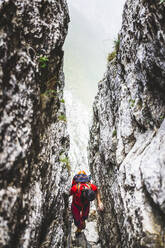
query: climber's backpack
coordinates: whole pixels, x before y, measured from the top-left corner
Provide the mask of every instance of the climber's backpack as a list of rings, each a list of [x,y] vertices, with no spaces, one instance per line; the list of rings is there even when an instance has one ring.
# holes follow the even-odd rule
[[[89,201],[93,201],[96,197],[96,193],[91,189],[91,185],[90,180],[91,180],[90,176],[88,176],[84,174],[79,174],[75,175],[73,179],[77,186],[77,192],[79,192],[80,190],[80,186],[82,189],[81,188],[81,194],[80,196],[81,202],[85,202],[86,200]],[[83,186],[82,188],[81,186],[82,183],[84,183],[88,186],[83,185]]]
[[[81,191],[81,201],[83,202],[87,200],[89,201],[93,201],[96,197],[96,193],[90,188],[88,188],[84,186],[84,187]]]

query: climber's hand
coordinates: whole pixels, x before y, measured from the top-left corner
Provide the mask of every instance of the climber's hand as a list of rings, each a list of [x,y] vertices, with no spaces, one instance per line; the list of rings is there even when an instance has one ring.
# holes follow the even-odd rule
[[[99,202],[98,205],[98,209],[99,211],[103,211],[104,209],[103,203],[101,202]]]

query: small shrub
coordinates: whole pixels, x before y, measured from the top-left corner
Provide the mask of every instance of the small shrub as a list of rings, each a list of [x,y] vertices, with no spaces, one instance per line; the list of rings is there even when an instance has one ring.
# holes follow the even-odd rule
[[[136,100],[130,99],[129,101],[131,105],[131,107],[134,107],[135,101]]]
[[[160,115],[160,120],[163,120],[164,118],[163,114],[161,117]]]
[[[60,162],[67,163],[68,163],[69,159],[66,157],[61,157],[60,160]]]
[[[65,115],[61,115],[57,118],[62,121],[66,121],[66,116]]]
[[[60,159],[60,163],[61,162],[65,164],[67,169],[68,169],[69,173],[71,170],[71,166],[70,165],[69,158],[64,155],[61,155]]]
[[[120,41],[120,37],[118,34],[118,39],[116,40],[114,40],[114,47],[113,45],[114,50],[110,53],[109,53],[107,58],[108,62],[112,61],[116,56],[119,49]]]
[[[63,99],[60,100],[61,103],[65,103],[65,100]]]
[[[108,62],[112,61],[116,56],[116,51],[112,51],[114,52],[109,53],[107,58]]]
[[[47,57],[45,56],[41,56],[39,59],[39,64],[41,68],[46,68],[47,64],[48,60],[49,61]]]

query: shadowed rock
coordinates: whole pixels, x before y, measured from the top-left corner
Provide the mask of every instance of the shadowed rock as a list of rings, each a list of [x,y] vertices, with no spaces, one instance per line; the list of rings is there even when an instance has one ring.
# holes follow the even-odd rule
[[[28,247],[65,247],[64,233],[67,236],[67,198],[65,195],[68,185],[69,171],[68,173],[67,153],[69,146],[69,141],[66,129],[65,112],[65,107],[62,100],[63,96],[64,79],[63,72],[63,53],[62,48],[67,31],[68,21],[68,9],[64,0],[57,1],[39,0],[28,1],[26,0],[0,0],[0,100],[0,187],[0,220],[1,224],[0,229],[0,247],[19,247],[23,248]]]

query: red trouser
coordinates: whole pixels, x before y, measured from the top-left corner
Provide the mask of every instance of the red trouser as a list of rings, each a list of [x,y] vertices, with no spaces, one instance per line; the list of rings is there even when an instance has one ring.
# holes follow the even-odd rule
[[[72,209],[72,213],[74,220],[75,225],[79,228],[82,229],[83,229],[83,221],[87,219],[88,217],[90,205],[88,204],[82,207],[79,206],[74,204],[73,202],[71,208]]]

